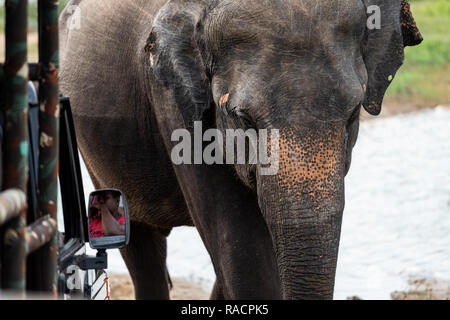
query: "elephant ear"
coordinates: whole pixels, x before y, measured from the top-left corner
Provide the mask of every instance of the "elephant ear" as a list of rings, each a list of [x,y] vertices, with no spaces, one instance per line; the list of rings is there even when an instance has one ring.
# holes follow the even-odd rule
[[[203,114],[210,106],[211,97],[210,90],[210,84],[200,50],[196,43],[195,36],[196,27],[204,12],[205,5],[200,1],[170,0],[160,9],[154,20],[152,30],[145,47],[146,59],[150,66],[156,79],[162,83],[170,92],[183,117],[186,127],[193,128],[193,122],[202,120]]]
[[[381,111],[381,107],[384,96],[387,89],[404,60],[404,47],[418,44],[423,40],[415,23],[408,4],[407,0],[362,0],[371,13],[370,8],[380,8],[380,23],[379,28],[367,28],[367,41],[363,51],[363,55],[368,75],[368,82],[364,101],[363,105],[367,112],[373,115],[378,115]]]
[[[401,15],[402,33],[404,46],[414,46],[419,44],[424,40],[417,26],[414,18],[412,14],[410,8],[410,4],[406,0],[402,0],[401,5]]]

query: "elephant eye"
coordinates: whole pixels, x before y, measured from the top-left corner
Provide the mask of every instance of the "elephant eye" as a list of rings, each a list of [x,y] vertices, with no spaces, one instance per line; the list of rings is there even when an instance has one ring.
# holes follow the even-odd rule
[[[233,105],[230,98],[230,94],[229,92],[222,95],[219,100],[218,103],[219,108],[221,109],[236,122],[242,124],[248,129],[252,128],[256,130],[256,123],[250,115],[248,111],[243,106]]]
[[[250,115],[247,110],[237,107],[232,110],[232,115],[242,122],[247,129],[257,129],[256,123],[252,117]]]

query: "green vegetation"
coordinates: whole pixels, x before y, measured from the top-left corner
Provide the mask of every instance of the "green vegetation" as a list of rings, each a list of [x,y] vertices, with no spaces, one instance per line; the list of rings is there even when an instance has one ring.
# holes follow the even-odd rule
[[[36,32],[37,30],[37,1],[35,0],[30,0],[29,3],[28,15],[29,19],[28,18],[29,30],[31,32]],[[4,16],[5,16],[4,0],[0,0],[0,32],[3,33],[4,31],[5,20]],[[60,12],[62,11],[65,6],[69,1],[70,0],[60,0],[59,3],[59,8]]]
[[[405,48],[405,61],[388,90],[387,99],[401,102],[412,103],[418,105],[450,104],[450,0],[417,0],[411,1],[411,9],[424,40],[419,46]]]
[[[38,60],[37,35],[37,31],[38,23],[37,19],[38,15],[37,8],[37,0],[29,0],[28,17],[28,24],[29,34],[28,41],[29,45],[28,50],[28,59],[30,62],[34,62]],[[0,56],[3,57],[4,53],[4,39],[5,15],[4,0],[0,0]],[[70,0],[59,0],[59,11],[61,12],[69,1]]]

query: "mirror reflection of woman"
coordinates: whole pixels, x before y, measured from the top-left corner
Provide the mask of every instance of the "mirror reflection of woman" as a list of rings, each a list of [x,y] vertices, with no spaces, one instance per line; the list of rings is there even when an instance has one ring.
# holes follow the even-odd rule
[[[121,193],[116,191],[105,191],[92,197],[89,210],[89,229],[91,238],[109,236],[125,235],[125,218],[123,208],[119,208]]]

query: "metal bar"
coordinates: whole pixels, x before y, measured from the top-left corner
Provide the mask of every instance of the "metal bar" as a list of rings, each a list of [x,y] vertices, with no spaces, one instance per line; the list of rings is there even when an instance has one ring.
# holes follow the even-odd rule
[[[6,105],[5,107],[6,119],[4,139],[4,158],[3,171],[3,189],[14,188],[18,188],[26,192],[28,172],[28,122],[27,86],[28,78],[27,51],[27,9],[28,5],[27,0],[5,0],[6,12],[6,23],[5,27],[6,35],[6,61],[4,67]]]
[[[39,218],[48,215],[57,222],[57,181],[59,165],[59,109],[58,74],[59,62],[58,39],[58,0],[38,0],[39,44],[39,62],[41,66],[42,79],[39,84],[39,98],[40,102],[39,121],[40,132],[39,155],[38,192],[38,209]],[[37,252],[40,263],[40,278],[39,291],[54,292],[56,298],[57,278],[56,268],[57,262],[57,237],[55,236]]]
[[[28,63],[28,68],[29,72],[28,73],[28,77],[30,81],[39,81],[41,78],[41,66],[38,64],[40,63]],[[0,84],[3,80],[3,64],[0,64]]]
[[[22,190],[18,189],[9,189],[0,193],[0,226],[9,220],[15,217],[18,217],[24,208],[26,204],[26,195]]]
[[[27,92],[28,73],[27,54],[27,30],[28,0],[5,0],[6,20],[5,24],[6,46],[6,59],[4,67],[5,91],[5,117],[6,115],[3,166],[3,189],[17,188],[26,193],[28,173],[28,115]],[[25,242],[26,209],[24,209],[19,216],[13,219],[4,226],[2,240],[2,253],[1,288],[6,289],[14,289],[20,295],[24,295],[26,267]]]
[[[48,215],[43,217],[36,221],[31,225],[26,228],[26,234],[25,232],[27,247],[27,251],[26,249],[27,254],[31,253],[50,241],[56,234],[57,230],[57,222]]]
[[[25,233],[27,206],[25,206],[19,216],[8,223],[2,238],[3,243],[2,250],[2,289],[10,290],[14,290],[18,296],[25,296],[26,276],[26,252]]]

